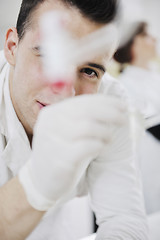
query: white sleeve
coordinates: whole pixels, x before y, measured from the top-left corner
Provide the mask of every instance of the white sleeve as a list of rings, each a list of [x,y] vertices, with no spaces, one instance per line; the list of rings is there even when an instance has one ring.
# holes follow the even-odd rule
[[[136,165],[132,140],[130,133],[130,122],[129,124],[120,129],[112,129],[113,133],[113,137],[112,142],[107,145],[101,156],[93,161],[88,169],[87,178],[92,208],[96,215],[97,223],[99,227],[96,240],[148,240],[148,231],[146,218],[145,214],[143,197],[142,192],[139,171]]]

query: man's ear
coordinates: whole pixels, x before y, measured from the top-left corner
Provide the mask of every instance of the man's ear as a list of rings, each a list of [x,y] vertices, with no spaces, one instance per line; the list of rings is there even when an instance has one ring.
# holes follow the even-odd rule
[[[5,56],[7,60],[10,65],[14,66],[16,61],[16,55],[18,44],[18,36],[16,28],[10,28],[7,32],[6,37],[4,49]]]

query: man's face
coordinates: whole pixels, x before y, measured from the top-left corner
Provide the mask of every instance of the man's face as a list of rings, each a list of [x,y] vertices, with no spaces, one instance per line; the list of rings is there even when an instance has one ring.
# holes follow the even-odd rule
[[[86,18],[82,17],[80,13],[74,8],[68,8],[58,1],[54,1],[50,0],[45,2],[34,12],[32,20],[32,27],[26,30],[25,34],[21,41],[17,45],[14,52],[15,56],[15,60],[11,67],[10,82],[10,88],[12,101],[16,112],[25,129],[28,134],[32,134],[33,128],[40,110],[47,105],[49,105],[61,100],[64,98],[63,94],[57,92],[53,87],[51,83],[47,82],[43,73],[42,58],[38,49],[40,48],[40,38],[39,20],[42,14],[51,10],[64,10],[70,15],[69,30],[75,38],[80,38],[94,31],[99,29],[102,25],[92,22]],[[68,96],[72,96],[74,91],[76,95],[85,94],[89,94],[97,92],[100,81],[104,73],[107,60],[111,57],[111,52],[107,55],[103,56],[98,56],[90,61],[89,63],[85,63],[81,66],[77,66],[76,71],[75,83]]]

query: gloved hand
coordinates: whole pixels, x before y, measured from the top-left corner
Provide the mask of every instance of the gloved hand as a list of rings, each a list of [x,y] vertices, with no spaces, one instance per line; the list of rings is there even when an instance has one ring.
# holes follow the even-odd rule
[[[85,171],[93,159],[96,158],[103,148],[111,139],[110,125],[119,126],[124,124],[126,107],[120,100],[113,97],[106,96],[101,94],[95,95],[86,95],[75,97],[47,107],[41,110],[34,130],[33,147],[31,157],[29,160],[19,172],[19,179],[24,189],[29,202],[33,207],[39,210],[47,210],[60,202],[65,202],[67,197],[76,187]]]

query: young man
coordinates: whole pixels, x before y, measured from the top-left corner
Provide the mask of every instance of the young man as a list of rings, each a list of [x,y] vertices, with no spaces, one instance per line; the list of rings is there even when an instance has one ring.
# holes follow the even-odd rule
[[[54,239],[58,240],[69,239],[78,239],[73,233],[74,229],[64,227],[60,220],[64,221],[63,208],[68,200],[89,192],[93,209],[95,213],[99,227],[97,239],[133,239],[147,240],[146,223],[140,186],[136,168],[134,164],[131,140],[129,136],[129,119],[127,115],[123,97],[120,89],[108,80],[111,87],[107,94],[90,94],[97,92],[102,77],[105,71],[106,63],[111,57],[111,52],[102,56],[98,56],[81,66],[77,66],[75,80],[67,89],[67,94],[63,94],[66,89],[56,88],[52,83],[46,82],[42,69],[39,35],[39,20],[42,15],[51,10],[65,11],[70,16],[67,29],[77,38],[82,37],[113,21],[116,11],[116,0],[96,1],[46,0],[36,1],[23,0],[21,9],[16,29],[12,28],[7,31],[4,53],[6,58],[1,57],[0,94],[0,128],[1,132],[0,147],[1,152],[0,159],[0,182],[1,186],[0,193],[0,238],[5,240],[40,239]],[[105,92],[105,85],[101,84],[101,91]],[[64,100],[65,95],[70,99]],[[33,236],[31,232],[35,229]],[[47,210],[47,215],[43,218]]]

